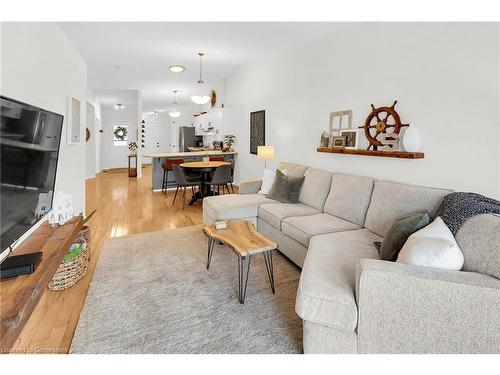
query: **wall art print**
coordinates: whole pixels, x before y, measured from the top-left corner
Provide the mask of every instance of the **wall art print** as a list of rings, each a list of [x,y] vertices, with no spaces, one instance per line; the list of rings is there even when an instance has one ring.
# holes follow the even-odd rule
[[[258,146],[265,146],[265,110],[259,110],[261,111],[250,112],[250,153],[256,155],[257,155],[257,150]]]

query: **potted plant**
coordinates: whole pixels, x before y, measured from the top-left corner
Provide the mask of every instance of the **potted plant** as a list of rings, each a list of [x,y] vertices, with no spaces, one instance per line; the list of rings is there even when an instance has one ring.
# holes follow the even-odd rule
[[[236,139],[236,136],[231,134],[229,134],[224,137],[224,143],[226,147],[224,149],[223,147],[223,152],[229,152],[233,151],[232,147],[235,143]]]

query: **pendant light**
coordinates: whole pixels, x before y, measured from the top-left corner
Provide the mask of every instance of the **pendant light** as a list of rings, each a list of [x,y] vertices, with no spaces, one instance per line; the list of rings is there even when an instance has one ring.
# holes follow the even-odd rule
[[[199,86],[200,94],[200,95],[191,96],[191,99],[194,103],[199,104],[205,104],[209,102],[210,98],[210,96],[206,95],[201,95],[202,89],[202,85],[205,83],[202,79],[202,58],[205,54],[200,52],[198,54],[200,58],[200,66],[199,73],[200,71],[199,79],[197,82]]]
[[[182,113],[178,111],[177,107],[177,103],[176,98],[177,90],[174,90],[174,96],[173,109],[169,114],[170,117],[175,118],[179,117],[181,114]]]

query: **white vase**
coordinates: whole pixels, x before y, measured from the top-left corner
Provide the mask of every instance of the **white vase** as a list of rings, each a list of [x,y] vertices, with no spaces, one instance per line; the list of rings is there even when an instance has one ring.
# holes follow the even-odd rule
[[[405,131],[403,139],[403,146],[405,151],[410,152],[417,152],[420,150],[421,144],[421,139],[419,131],[413,126],[409,126]]]

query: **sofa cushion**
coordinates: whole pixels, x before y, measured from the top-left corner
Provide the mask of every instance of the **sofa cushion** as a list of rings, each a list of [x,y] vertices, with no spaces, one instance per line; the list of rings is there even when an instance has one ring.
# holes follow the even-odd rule
[[[464,261],[463,270],[468,271],[477,272],[493,276],[500,279],[500,215],[490,214],[483,214],[474,216],[467,220],[461,227],[457,233],[455,238],[464,256]]]
[[[252,217],[257,217],[259,205],[263,203],[276,202],[260,194],[254,193],[256,194],[244,194],[246,195],[230,194],[206,197],[203,200],[203,208],[204,216],[210,217],[214,220],[234,220]]]
[[[363,226],[366,214],[371,198],[373,187],[373,180],[370,178],[345,174],[339,174],[335,173],[332,179],[330,191],[325,203],[323,211],[330,214],[352,222],[360,226]]]
[[[361,229],[358,225],[337,217],[323,213],[321,214],[302,216],[297,216],[285,218],[282,222],[282,229],[283,233],[305,246],[309,246],[310,238],[315,235],[351,230]]]
[[[382,239],[380,237],[366,229],[340,232],[312,237],[299,282],[296,304],[296,312],[304,320],[327,326],[335,329],[352,332],[356,329],[358,313],[355,295],[356,263],[361,259],[378,259],[378,254],[372,242]]]
[[[305,176],[288,176],[281,171],[276,169],[275,179],[271,188],[266,197],[285,203],[297,203],[299,198],[300,193],[304,180]]]
[[[417,186],[385,181],[375,181],[373,191],[364,226],[373,232],[384,237],[395,220],[415,212],[422,212],[427,211],[431,219],[444,197],[452,191],[441,189]]]
[[[265,203],[260,206],[258,212],[258,216],[262,219],[276,228],[276,229],[281,230],[281,222],[284,218],[292,216],[300,216],[311,215],[320,213],[320,211],[308,206],[301,203],[294,204],[286,203]]]
[[[286,169],[287,173],[286,174],[290,176],[296,176],[300,177],[305,175],[305,171],[309,168],[308,167],[303,165],[287,162],[280,162],[277,169],[282,170],[282,171]]]
[[[312,168],[308,168],[305,172],[305,178],[300,192],[299,201],[320,211],[322,211],[328,194],[329,193],[332,179],[332,174],[333,173]]]

